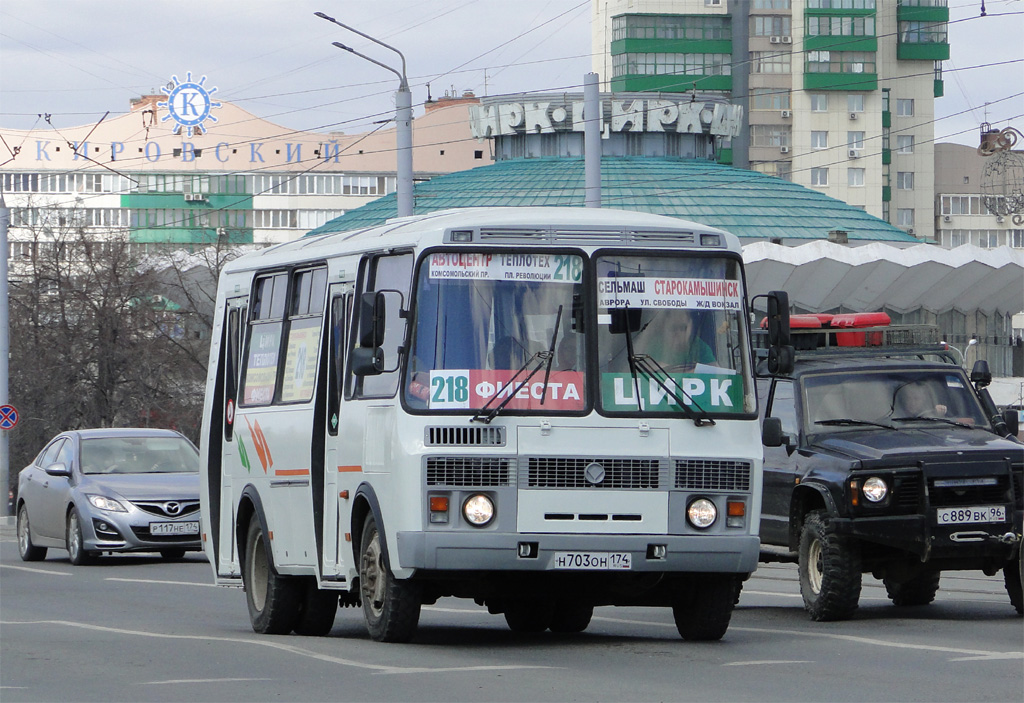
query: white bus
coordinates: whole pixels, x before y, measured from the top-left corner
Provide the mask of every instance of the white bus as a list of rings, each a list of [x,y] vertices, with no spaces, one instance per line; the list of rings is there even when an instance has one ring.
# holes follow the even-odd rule
[[[377,641],[408,641],[416,632],[421,606],[448,596],[471,598],[519,632],[580,632],[589,625],[595,605],[671,606],[678,631],[685,639],[714,640],[724,636],[741,583],[758,565],[762,458],[741,250],[735,235],[673,218],[617,210],[543,207],[454,210],[395,220],[376,228],[304,238],[241,257],[224,268],[219,285],[202,431],[202,540],[218,585],[244,586],[253,628],[260,633],[327,634],[341,605],[361,605],[370,636]]]

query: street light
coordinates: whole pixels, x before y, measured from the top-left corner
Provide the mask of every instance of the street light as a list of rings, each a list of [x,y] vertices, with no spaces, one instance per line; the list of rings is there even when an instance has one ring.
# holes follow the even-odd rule
[[[412,111],[411,92],[407,81],[405,57],[399,50],[377,39],[339,21],[321,12],[314,12],[315,16],[324,19],[397,53],[401,60],[401,71],[361,53],[339,42],[332,42],[333,46],[342,49],[394,73],[401,80],[396,96],[397,196],[397,213],[399,217],[409,216],[413,214],[413,170],[412,147]]]
[[[966,368],[966,357],[965,352],[950,344],[944,340],[939,342],[946,347],[955,351],[961,356],[961,366]],[[972,337],[965,349],[968,353],[971,347],[978,343],[977,337]]]

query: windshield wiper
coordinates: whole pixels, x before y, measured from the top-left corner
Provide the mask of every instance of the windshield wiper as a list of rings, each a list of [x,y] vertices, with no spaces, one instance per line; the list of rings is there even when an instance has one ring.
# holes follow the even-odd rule
[[[635,365],[646,377],[654,380],[665,393],[671,397],[684,413],[698,427],[706,425],[712,426],[716,424],[714,420],[708,416],[707,412],[688,394],[674,382],[670,385],[666,383],[665,379],[671,380],[669,372],[652,357],[644,354],[635,355],[631,353],[631,366]],[[691,409],[690,405],[697,409],[698,413]],[[689,403],[684,402],[684,398]]]
[[[833,419],[829,419],[817,421],[813,424],[824,425],[855,425],[872,426],[887,429],[895,429],[894,425],[849,418],[835,418]]]
[[[523,371],[535,361],[541,361],[506,397],[503,401],[492,409],[488,410],[489,405],[498,397],[497,393],[484,404],[470,420],[472,422],[482,422],[488,425],[500,412],[536,374],[546,364],[546,370],[540,403],[543,405],[546,394],[554,352],[563,306],[559,305],[556,319],[556,323],[550,346],[547,350],[534,353],[516,372],[510,380],[507,387],[512,385]]]
[[[949,418],[922,416],[907,416],[905,417],[897,417],[891,418],[895,421],[921,421],[938,422],[960,427],[962,427],[974,429],[975,426]]]

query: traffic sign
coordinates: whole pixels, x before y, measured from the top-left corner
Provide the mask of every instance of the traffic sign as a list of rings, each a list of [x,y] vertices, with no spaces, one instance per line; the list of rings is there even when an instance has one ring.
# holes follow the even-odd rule
[[[19,414],[15,407],[11,405],[0,405],[0,429],[7,430],[13,429],[17,425],[19,418]]]

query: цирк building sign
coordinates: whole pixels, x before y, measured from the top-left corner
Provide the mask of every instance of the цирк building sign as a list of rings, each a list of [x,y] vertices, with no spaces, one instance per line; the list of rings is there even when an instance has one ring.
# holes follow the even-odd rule
[[[669,132],[734,137],[739,135],[742,121],[742,106],[688,99],[677,101],[662,98],[636,97],[603,97],[601,101],[601,115],[602,133],[606,137],[613,132]],[[470,106],[470,117],[473,136],[479,139],[508,135],[538,134],[570,131],[583,132],[585,128],[584,104],[581,96],[525,96],[519,101],[509,102],[507,97]]]

